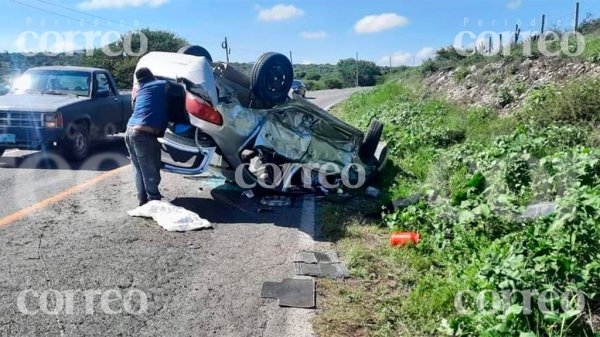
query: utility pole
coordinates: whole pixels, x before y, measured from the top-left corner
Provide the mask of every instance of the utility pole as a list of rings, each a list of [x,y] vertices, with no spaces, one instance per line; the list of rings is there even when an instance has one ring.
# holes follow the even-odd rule
[[[580,3],[578,2],[576,2],[575,16],[574,29],[575,32],[578,31],[579,25],[579,21]]]
[[[356,77],[356,87],[360,86],[359,85],[359,73],[358,69],[359,63],[358,65],[359,60],[358,56],[358,52],[356,52],[356,67],[355,71]]]
[[[543,35],[545,31],[545,22],[546,16],[544,13],[542,16],[541,34],[542,35]]]
[[[225,37],[224,41],[222,43],[222,47],[225,51],[226,55],[226,62],[229,63],[229,55],[231,51],[228,45],[227,37]]]
[[[292,69],[294,68],[293,64],[292,51],[290,50],[289,52],[289,56],[290,62],[292,65]]]

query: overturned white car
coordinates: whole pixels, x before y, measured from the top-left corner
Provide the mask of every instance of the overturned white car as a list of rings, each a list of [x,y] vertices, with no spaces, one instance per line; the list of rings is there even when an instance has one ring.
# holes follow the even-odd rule
[[[256,62],[249,77],[225,63],[213,61],[207,51],[197,46],[186,46],[177,53],[151,52],[140,59],[137,68],[148,67],[157,78],[167,80],[172,84],[169,94],[169,128],[161,141],[163,152],[163,170],[184,175],[199,175],[209,169],[244,188],[259,186],[284,192],[321,186],[328,188],[335,186],[342,180],[346,185],[359,187],[365,181],[372,180],[385,164],[387,148],[379,143],[383,127],[379,121],[373,120],[366,135],[297,95],[288,96],[293,77],[292,64],[283,54],[265,53]],[[135,101],[136,84],[134,83],[133,96]]]

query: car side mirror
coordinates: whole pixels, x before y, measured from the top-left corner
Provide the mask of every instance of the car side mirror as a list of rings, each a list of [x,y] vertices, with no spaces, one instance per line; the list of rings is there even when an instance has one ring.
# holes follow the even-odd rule
[[[100,98],[109,97],[110,95],[110,93],[108,89],[99,89],[98,91],[97,89],[96,97]]]

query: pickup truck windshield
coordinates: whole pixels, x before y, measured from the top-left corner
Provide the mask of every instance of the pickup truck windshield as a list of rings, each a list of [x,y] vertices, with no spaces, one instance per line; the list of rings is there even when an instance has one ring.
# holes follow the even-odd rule
[[[11,92],[14,94],[37,93],[57,95],[66,95],[89,96],[91,79],[90,73],[77,71],[47,70],[37,70],[26,72],[14,82]]]

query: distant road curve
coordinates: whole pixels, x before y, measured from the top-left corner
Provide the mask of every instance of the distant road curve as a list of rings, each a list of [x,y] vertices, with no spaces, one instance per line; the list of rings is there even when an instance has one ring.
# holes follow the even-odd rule
[[[313,103],[327,110],[331,109],[335,105],[343,101],[352,95],[353,93],[370,89],[370,87],[356,87],[358,88],[335,89],[324,90],[314,91],[310,91],[306,93],[306,98]]]

